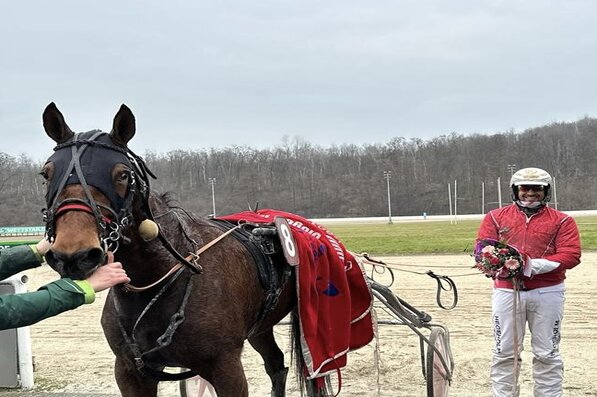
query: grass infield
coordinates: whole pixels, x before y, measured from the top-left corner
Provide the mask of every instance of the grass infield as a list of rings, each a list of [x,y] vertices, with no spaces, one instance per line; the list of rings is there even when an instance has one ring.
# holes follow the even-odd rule
[[[349,250],[358,253],[367,252],[373,255],[454,254],[472,253],[473,246],[480,220],[459,220],[456,224],[452,224],[448,221],[395,222],[391,224],[383,223],[368,223],[326,224],[320,221],[322,225],[335,234]],[[580,216],[575,218],[581,234],[581,242],[583,251],[597,251],[597,216]]]
[[[350,251],[357,253],[367,252],[373,255],[404,255],[455,254],[472,253],[473,246],[480,220],[460,220],[455,224],[448,221],[434,221],[402,222],[395,220],[393,224],[381,223],[336,223],[327,225],[323,220],[319,222],[336,235]],[[575,218],[580,231],[583,251],[597,251],[597,216],[579,216]],[[4,246],[36,243],[40,237],[0,237],[0,248]]]

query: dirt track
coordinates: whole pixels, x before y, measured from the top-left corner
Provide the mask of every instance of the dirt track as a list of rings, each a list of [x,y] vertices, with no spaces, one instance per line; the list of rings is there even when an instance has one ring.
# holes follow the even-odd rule
[[[112,374],[113,357],[104,340],[98,320],[106,293],[101,293],[97,302],[48,320],[31,327],[33,351],[36,368],[35,374],[36,390],[47,390],[59,395],[74,391],[119,396]],[[460,296],[458,307],[451,311],[444,311],[435,305],[435,281],[425,276],[402,272],[396,272],[397,280],[393,287],[394,292],[417,308],[431,314],[434,321],[450,328],[452,349],[456,366],[450,396],[475,397],[489,395],[488,368],[492,338],[489,318],[491,289],[489,280],[480,275],[455,277]],[[342,396],[358,397],[369,396],[425,396],[425,385],[421,370],[418,337],[404,325],[381,325],[379,330],[380,371],[375,367],[375,343],[349,355],[349,366],[342,371]],[[566,396],[597,396],[597,384],[593,381],[597,370],[597,343],[594,335],[597,313],[592,307],[594,293],[597,289],[597,282],[593,276],[597,260],[597,253],[584,253],[582,264],[568,274],[566,311],[561,348],[566,363],[565,388]],[[455,275],[471,273],[471,259],[468,255],[383,258],[390,263],[397,264],[422,265],[409,270],[431,270],[440,274]],[[247,343],[244,359],[251,396],[269,396],[269,383],[263,370],[261,360]],[[522,396],[532,396],[530,345],[527,338],[523,355]],[[45,266],[27,273],[30,277],[29,289],[33,289],[55,278],[55,274]],[[178,384],[166,382],[160,389],[160,395],[166,397],[179,396]],[[278,326],[277,333],[280,344],[286,347],[288,331],[287,326]],[[299,396],[293,377],[288,381],[289,396]]]

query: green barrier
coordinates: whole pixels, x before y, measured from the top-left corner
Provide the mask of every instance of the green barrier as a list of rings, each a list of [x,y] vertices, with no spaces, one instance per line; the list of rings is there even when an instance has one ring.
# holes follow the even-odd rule
[[[43,235],[45,231],[45,227],[43,226],[16,227],[6,227],[2,226],[0,229],[0,236],[26,236],[39,235]]]
[[[31,240],[27,241],[0,241],[0,249],[11,247],[11,246],[26,245],[36,244],[39,240]]]

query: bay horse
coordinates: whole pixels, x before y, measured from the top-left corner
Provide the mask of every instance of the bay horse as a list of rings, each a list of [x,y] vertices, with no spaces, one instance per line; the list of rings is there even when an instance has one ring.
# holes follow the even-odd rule
[[[40,172],[47,181],[46,208],[44,212],[47,236],[53,244],[46,256],[47,263],[63,277],[84,279],[105,262],[106,250],[115,251],[115,259],[121,262],[131,280],[130,285],[114,287],[109,291],[101,318],[104,334],[115,357],[115,379],[123,397],[157,396],[159,380],[178,380],[198,374],[212,384],[220,397],[248,396],[248,386],[240,359],[245,339],[261,356],[272,384],[272,396],[284,397],[288,369],[284,363],[284,355],[275,341],[272,327],[296,307],[297,301],[294,276],[281,254],[274,256],[278,281],[274,295],[262,286],[253,255],[242,243],[209,220],[195,217],[176,205],[168,194],[159,195],[150,189],[149,180],[154,177],[141,158],[127,148],[136,131],[135,117],[127,105],[122,105],[114,118],[111,133],[97,130],[76,134],[68,127],[63,116],[53,102],[42,113],[45,132],[57,145]],[[164,371],[165,366],[190,369],[182,375]],[[317,394],[306,387],[307,395]]]

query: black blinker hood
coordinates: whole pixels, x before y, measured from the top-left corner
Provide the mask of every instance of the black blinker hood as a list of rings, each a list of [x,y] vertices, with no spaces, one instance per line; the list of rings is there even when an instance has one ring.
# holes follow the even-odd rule
[[[48,208],[52,208],[65,173],[71,172],[63,187],[73,184],[82,184],[74,168],[68,169],[72,159],[72,145],[78,149],[85,144],[89,145],[82,153],[79,158],[81,169],[87,184],[94,187],[100,191],[109,199],[112,209],[118,214],[123,207],[126,200],[117,195],[112,184],[112,178],[111,171],[116,164],[121,163],[132,169],[126,149],[114,144],[108,133],[102,133],[92,141],[88,140],[100,131],[95,130],[78,134],[69,141],[58,145],[54,148],[55,152],[46,162],[54,162],[54,173],[46,195],[46,201]]]

